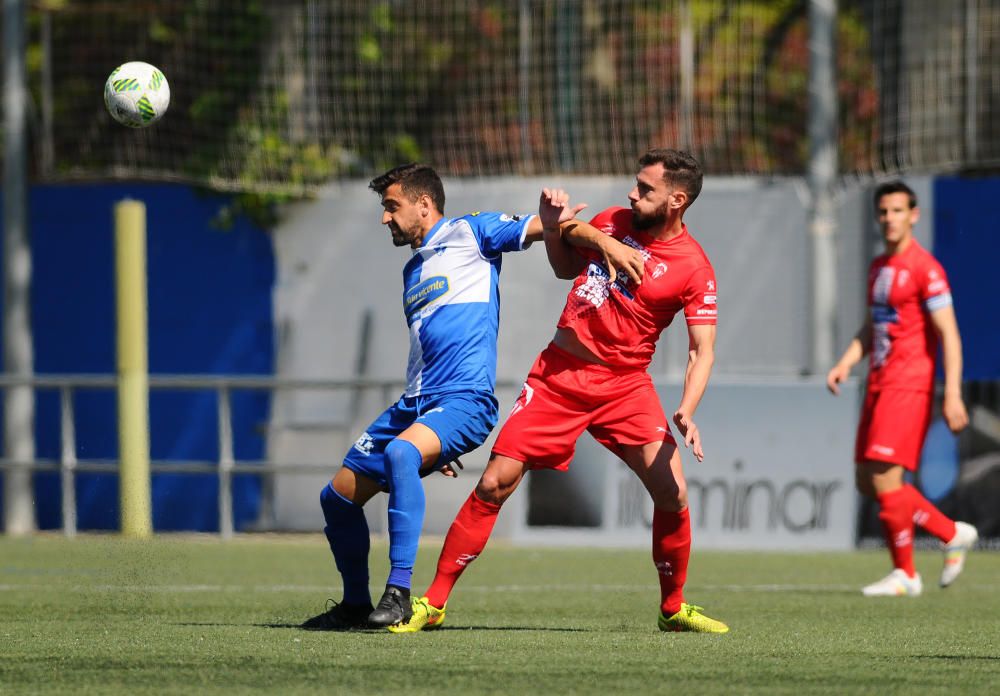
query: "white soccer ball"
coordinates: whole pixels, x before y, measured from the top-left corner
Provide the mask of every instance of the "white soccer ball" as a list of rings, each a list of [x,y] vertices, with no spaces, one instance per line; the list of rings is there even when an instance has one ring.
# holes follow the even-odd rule
[[[107,109],[113,118],[124,125],[135,128],[146,127],[160,119],[168,108],[170,97],[169,85],[163,73],[152,65],[140,61],[126,62],[114,70],[106,81],[104,92],[104,98]]]

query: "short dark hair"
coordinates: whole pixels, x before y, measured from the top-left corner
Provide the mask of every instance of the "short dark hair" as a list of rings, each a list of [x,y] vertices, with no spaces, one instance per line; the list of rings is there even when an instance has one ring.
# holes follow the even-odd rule
[[[896,193],[904,193],[908,195],[909,203],[909,208],[916,208],[918,203],[916,193],[901,180],[893,180],[879,185],[875,190],[873,197],[873,204],[877,211],[879,201],[883,196]]]
[[[415,163],[409,163],[398,166],[371,180],[369,184],[369,188],[382,196],[391,185],[399,182],[402,192],[411,200],[415,200],[422,195],[428,195],[440,213],[444,214],[445,198],[444,187],[439,176],[433,168],[427,165]]]
[[[688,207],[697,198],[701,190],[703,181],[703,171],[698,161],[689,153],[669,148],[662,148],[648,150],[638,161],[643,168],[660,162],[665,168],[664,180],[673,185],[677,186],[686,192],[688,196]]]

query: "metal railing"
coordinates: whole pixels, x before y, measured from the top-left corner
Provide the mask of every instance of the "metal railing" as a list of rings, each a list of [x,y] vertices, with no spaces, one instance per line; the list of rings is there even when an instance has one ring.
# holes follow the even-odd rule
[[[232,481],[235,474],[256,474],[260,475],[330,473],[330,464],[278,462],[267,460],[236,460],[232,415],[232,391],[266,390],[273,393],[280,390],[351,391],[349,418],[343,423],[313,423],[311,428],[356,428],[362,395],[367,389],[381,392],[383,404],[388,404],[405,386],[402,381],[362,379],[337,380],[291,379],[260,376],[194,375],[150,375],[148,383],[150,390],[182,390],[213,391],[217,396],[218,461],[154,460],[150,462],[150,473],[207,474],[219,476],[219,534],[227,540],[234,534]],[[77,535],[77,515],[75,480],[77,473],[119,473],[120,461],[95,459],[81,460],[77,458],[74,395],[81,390],[115,390],[118,383],[115,375],[93,375],[64,374],[23,377],[0,374],[0,389],[29,386],[36,391],[57,391],[60,395],[60,424],[61,446],[59,459],[36,458],[32,461],[16,461],[0,457],[0,471],[60,472],[61,480],[63,532],[68,538]],[[266,430],[268,436],[274,428],[286,427],[280,423],[269,423]]]

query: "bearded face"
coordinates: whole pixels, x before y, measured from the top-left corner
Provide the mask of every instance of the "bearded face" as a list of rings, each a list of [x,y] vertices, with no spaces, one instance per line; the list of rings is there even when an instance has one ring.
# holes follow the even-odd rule
[[[665,223],[668,217],[668,203],[665,202],[651,212],[645,213],[639,211],[634,204],[632,207],[632,225],[634,230],[643,231]]]

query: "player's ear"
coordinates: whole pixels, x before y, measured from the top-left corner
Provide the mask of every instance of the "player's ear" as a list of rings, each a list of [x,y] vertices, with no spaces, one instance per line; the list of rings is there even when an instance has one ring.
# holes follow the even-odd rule
[[[910,212],[910,222],[912,226],[917,223],[920,217],[920,211],[919,207],[913,207]]]
[[[418,200],[421,215],[426,216],[430,213],[434,206],[432,199],[428,194],[421,194]]]
[[[676,189],[670,194],[669,203],[670,207],[677,210],[683,210],[687,205],[689,197],[687,193],[680,189]]]

